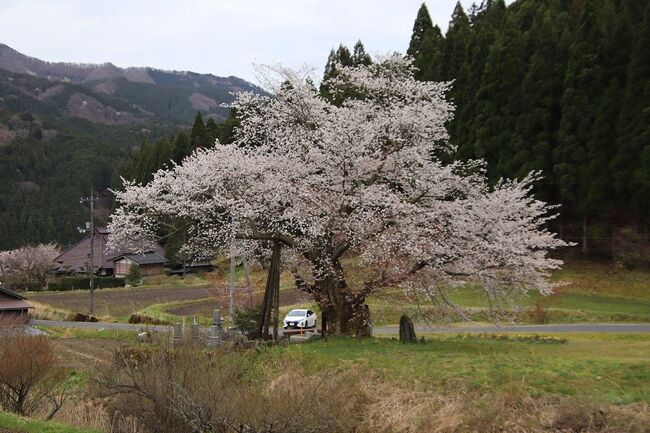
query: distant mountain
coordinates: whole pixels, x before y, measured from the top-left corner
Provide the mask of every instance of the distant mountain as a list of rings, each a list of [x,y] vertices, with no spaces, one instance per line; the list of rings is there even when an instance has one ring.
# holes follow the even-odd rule
[[[237,77],[218,77],[211,74],[201,74],[190,72],[168,71],[145,67],[120,68],[110,63],[98,64],[82,64],[45,61],[24,55],[6,45],[0,44],[0,69],[8,72],[41,78],[58,84],[36,89],[28,89],[24,95],[44,99],[59,94],[66,84],[77,85],[94,92],[91,96],[96,100],[101,100],[93,95],[98,94],[112,97],[113,105],[109,105],[116,111],[133,113],[136,118],[123,119],[113,113],[105,113],[96,117],[87,114],[97,108],[104,112],[106,106],[98,107],[95,101],[87,101],[86,108],[75,108],[81,100],[76,95],[72,102],[73,108],[67,110],[67,114],[100,123],[113,122],[122,123],[149,116],[157,121],[173,125],[188,125],[198,110],[206,117],[212,117],[218,120],[226,117],[229,110],[221,105],[232,102],[234,93],[245,91],[262,92],[257,86]],[[72,98],[75,93],[64,92],[67,98]],[[122,105],[120,110],[115,105]]]
[[[47,62],[24,55],[0,43],[0,251],[29,243],[56,242],[63,246],[73,243],[81,237],[77,230],[88,218],[87,211],[79,203],[79,197],[88,196],[91,186],[102,199],[94,209],[97,223],[105,223],[111,207],[111,195],[106,189],[115,183],[116,169],[121,161],[130,160],[136,149],[161,137],[174,137],[181,128],[190,127],[198,110],[204,118],[225,119],[229,110],[221,105],[233,101],[232,92],[250,91],[261,92],[256,86],[236,77],[218,77],[209,74],[163,71],[150,68],[120,68],[111,64],[93,65]]]

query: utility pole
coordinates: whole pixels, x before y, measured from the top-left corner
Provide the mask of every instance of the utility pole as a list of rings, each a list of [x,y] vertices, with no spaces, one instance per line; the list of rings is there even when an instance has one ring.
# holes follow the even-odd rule
[[[235,273],[236,269],[235,264],[235,254],[234,243],[231,239],[230,250],[230,274],[229,297],[229,311],[230,315],[231,323],[233,323],[235,311],[234,295],[235,287]]]
[[[94,204],[97,200],[94,196],[94,192],[91,187],[91,192],[89,197],[80,199],[81,204],[85,203],[89,203],[90,207],[90,219],[89,223],[90,239],[90,252],[89,256],[90,260],[89,264],[90,284],[90,315],[94,315],[94,291],[95,287],[94,280],[94,272],[95,274],[94,265],[94,220],[93,216],[94,212]]]

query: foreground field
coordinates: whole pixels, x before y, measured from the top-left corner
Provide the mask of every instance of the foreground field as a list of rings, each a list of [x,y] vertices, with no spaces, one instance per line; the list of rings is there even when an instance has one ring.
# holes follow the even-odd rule
[[[575,262],[567,265],[552,278],[568,283],[550,297],[534,295],[516,300],[517,309],[512,311],[513,320],[524,323],[632,322],[650,322],[650,272],[614,269],[605,264]],[[189,277],[185,280],[154,278],[147,287],[112,289],[104,289],[96,291],[96,313],[102,321],[126,322],[132,314],[140,314],[167,324],[196,317],[200,323],[208,324],[214,307],[226,312],[228,308],[228,288],[227,276],[223,274],[211,274],[204,277]],[[396,324],[403,313],[418,319],[423,312],[431,312],[431,307],[426,303],[416,304],[398,289],[373,295],[368,299],[374,324],[378,326]],[[63,320],[71,313],[88,312],[89,293],[79,290],[68,292],[36,292],[28,294],[29,299],[37,304],[37,317]],[[451,299],[460,305],[468,307],[471,319],[479,322],[489,320],[486,314],[487,304],[479,289],[463,288],[452,293]],[[295,289],[290,274],[285,273],[282,278],[280,303],[283,311],[297,307],[316,308],[309,296]],[[236,302],[238,306],[261,302],[265,278],[264,270],[253,268],[252,279],[254,290],[252,301],[243,287],[240,268]]]
[[[581,396],[597,402],[621,403],[642,402],[650,403],[650,334],[556,334],[549,336],[491,334],[477,335],[460,334],[451,336],[426,335],[423,343],[404,345],[392,338],[356,339],[342,337],[316,341],[300,345],[277,346],[261,352],[258,361],[265,364],[282,366],[282,360],[289,359],[304,367],[308,374],[333,368],[358,368],[375,373],[386,380],[396,380],[403,384],[426,385],[435,389],[461,383],[473,390],[523,390],[533,396],[548,395]],[[54,341],[60,366],[90,373],[110,360],[114,349],[121,343],[135,343],[133,334],[126,332],[91,331],[47,329],[55,337]]]
[[[647,433],[650,422],[650,334],[556,334],[552,335],[500,334],[466,335],[426,335],[422,342],[404,345],[392,338],[358,339],[339,337],[293,345],[261,346],[254,350],[208,350],[203,346],[179,345],[181,368],[171,370],[200,375],[211,366],[217,366],[216,377],[230,377],[232,367],[241,373],[229,388],[241,386],[266,395],[274,405],[290,398],[303,397],[305,389],[325,405],[349,405],[330,415],[332,419],[349,422],[348,416],[354,417],[355,428],[343,431],[410,433],[425,431],[452,433],[517,431],[536,432]],[[126,344],[130,354],[151,354],[158,344],[167,344],[169,336],[153,335],[151,340],[139,343],[134,334],[126,331],[97,331],[48,327],[56,353],[57,366],[75,375],[75,394],[55,418],[59,423],[111,433],[113,419],[104,400],[92,398],[95,380],[115,364],[114,352]],[[9,432],[51,431],[16,427],[0,416],[0,426],[10,425]],[[338,394],[329,394],[327,389],[337,383],[341,386]],[[236,408],[238,416],[246,417],[250,409]],[[156,368],[150,369],[155,378],[167,377],[162,373]],[[75,433],[76,430],[50,430],[57,433]],[[129,433],[141,431],[134,427]]]

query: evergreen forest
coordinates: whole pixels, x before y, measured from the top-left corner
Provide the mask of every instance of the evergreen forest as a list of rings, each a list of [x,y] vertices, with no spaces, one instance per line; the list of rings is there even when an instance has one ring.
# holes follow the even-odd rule
[[[535,191],[541,199],[560,205],[560,216],[552,227],[565,239],[575,241],[586,254],[609,256],[616,253],[617,245],[647,243],[650,205],[650,2],[643,0],[519,0],[506,7],[504,0],[486,0],[466,10],[457,3],[445,34],[433,23],[424,3],[417,14],[407,53],[414,57],[420,80],[454,81],[450,96],[456,107],[456,115],[449,127],[452,142],[458,146],[457,158],[485,158],[490,179],[519,178],[534,170],[542,171],[543,178]]]

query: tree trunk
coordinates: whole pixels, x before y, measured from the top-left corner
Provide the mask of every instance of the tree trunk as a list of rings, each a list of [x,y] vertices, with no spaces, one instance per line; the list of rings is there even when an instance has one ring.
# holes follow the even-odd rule
[[[337,261],[334,265],[334,272],[316,281],[315,289],[316,300],[320,307],[327,326],[326,332],[333,335],[340,334],[354,335],[360,337],[371,335],[371,326],[369,310],[365,302],[365,295],[351,293],[346,283],[340,264]]]
[[[587,236],[587,219],[586,215],[583,215],[582,230],[582,253],[586,255],[588,253]]]

